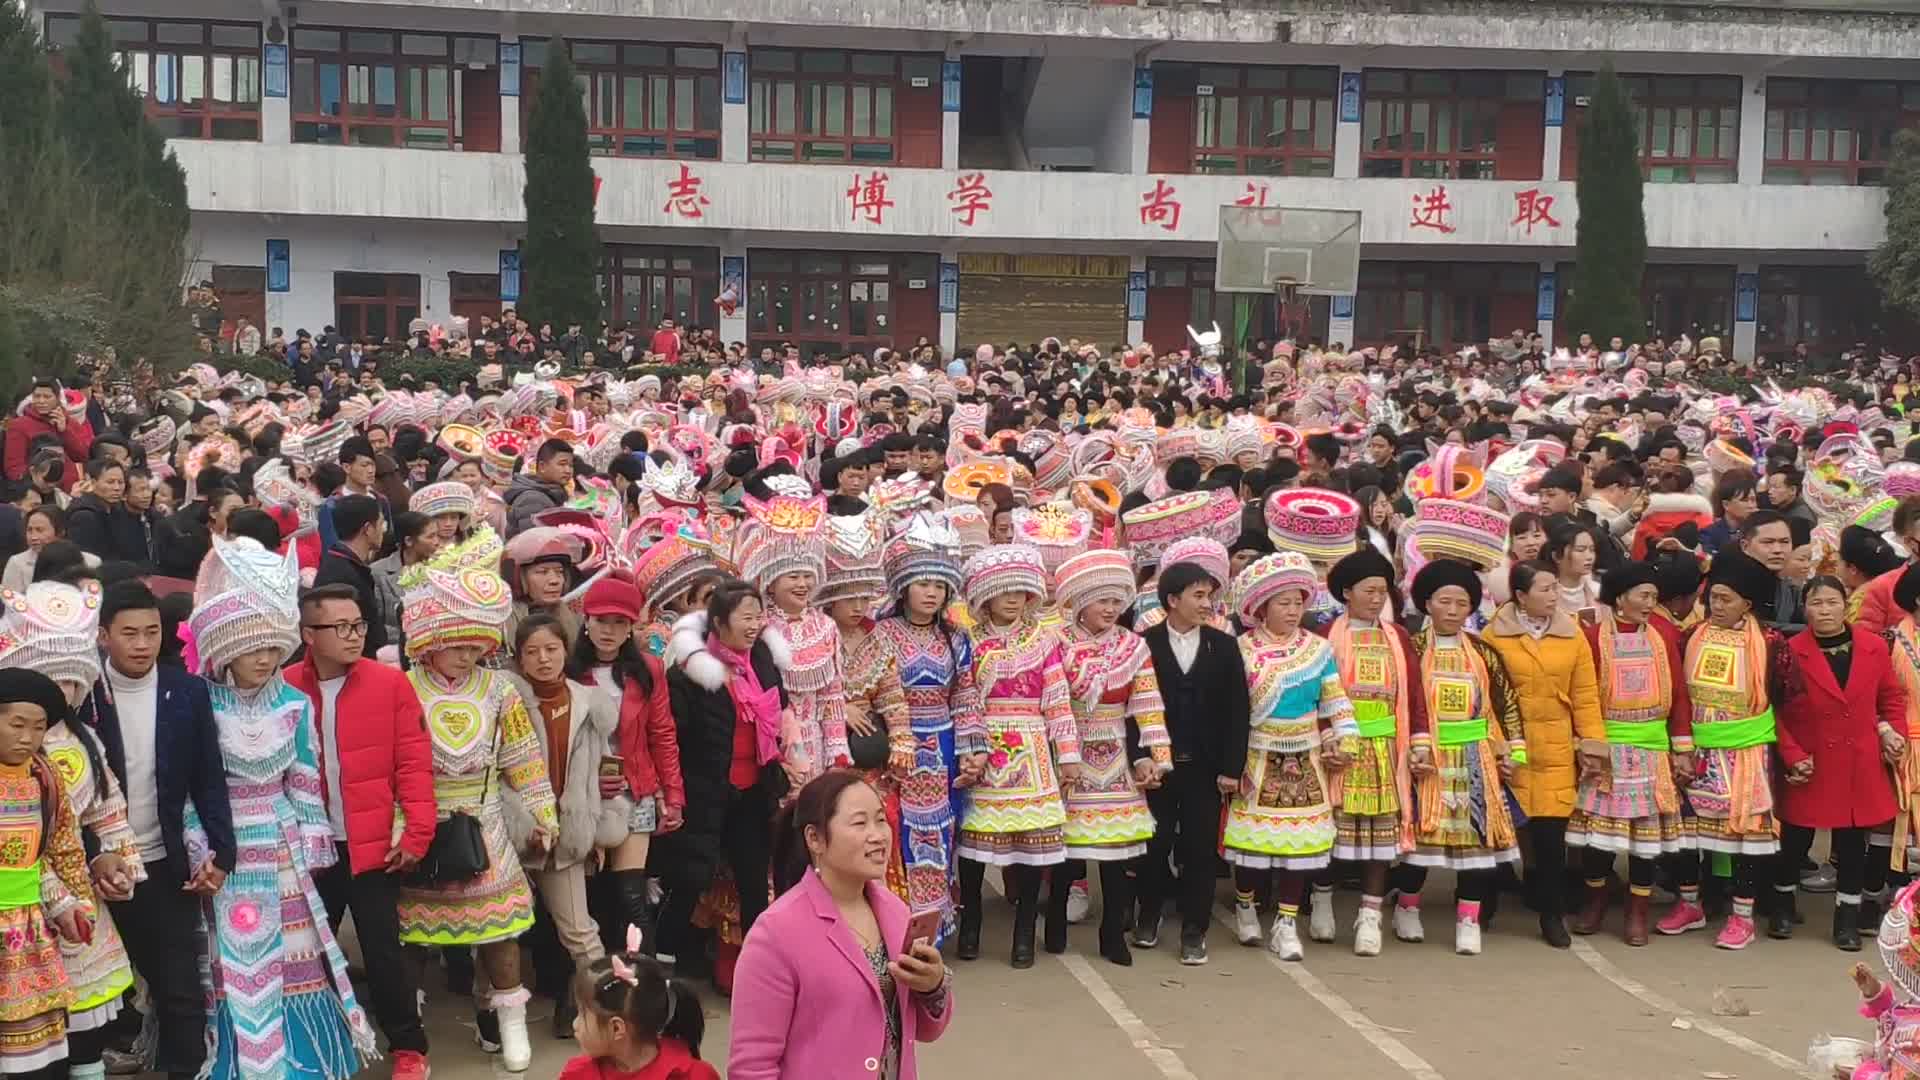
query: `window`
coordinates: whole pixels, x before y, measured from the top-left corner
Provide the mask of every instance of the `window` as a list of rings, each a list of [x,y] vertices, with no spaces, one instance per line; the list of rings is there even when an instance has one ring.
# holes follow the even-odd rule
[[[902,152],[899,109],[905,96],[932,97],[937,108],[941,61],[939,56],[866,53],[826,50],[755,49],[750,56],[750,160],[795,163],[908,164]]]
[[[616,245],[607,247],[601,282],[609,323],[622,323],[644,335],[670,316],[680,327],[718,327],[714,298],[718,293],[718,255],[715,249],[652,247]]]
[[[1655,183],[1732,183],[1737,181],[1741,79],[1737,76],[1671,76],[1624,75],[1620,80],[1631,99],[1639,141],[1639,154],[1646,180]],[[1562,142],[1561,177],[1570,180],[1577,175],[1579,138],[1585,126],[1586,110],[1582,103],[1591,96],[1594,76],[1569,75],[1566,84],[1571,106]]]
[[[146,103],[147,114],[166,137],[250,141],[260,138],[261,58],[260,27],[256,24],[210,23],[113,18],[107,21],[117,59]],[[81,21],[75,16],[48,16],[47,38],[54,46],[70,46],[77,38]]]
[[[1156,66],[1156,81],[1164,76],[1175,84],[1177,95],[1190,83],[1194,110],[1192,172],[1213,174],[1329,177],[1333,175],[1337,70],[1329,68],[1243,67],[1196,66],[1165,64]]]
[[[1725,266],[1651,266],[1645,268],[1642,288],[1644,309],[1647,314],[1647,332],[1670,340],[1683,332],[1697,341],[1704,336],[1726,336],[1731,333],[1734,277],[1732,268]]]
[[[350,272],[335,272],[334,279],[336,313],[335,325],[339,333],[349,339],[365,338],[377,342],[390,338],[403,338],[409,333],[409,324],[420,315],[420,280],[418,275]]]
[[[600,155],[718,160],[720,156],[721,104],[720,76],[721,50],[716,46],[574,41],[570,46],[587,118],[590,153]],[[522,61],[527,73],[521,100],[523,126],[528,122],[548,42],[524,41]]]
[[[1496,335],[1503,336],[1515,329],[1534,329],[1536,267],[1522,264],[1476,263],[1394,263],[1362,262],[1359,272],[1354,325],[1354,343],[1435,345],[1446,349],[1485,343]]]
[[[921,284],[917,292],[925,294],[936,276],[934,256],[770,251],[748,252],[748,329],[754,348],[791,341],[799,346],[803,357],[832,356],[892,343],[907,334],[897,319],[905,283],[917,279]]]
[[[1544,76],[1538,73],[1402,71],[1369,69],[1364,74],[1362,150],[1362,175],[1370,177],[1409,177],[1439,179],[1539,179],[1544,151]]]
[[[1284,310],[1275,295],[1223,292],[1214,290],[1216,262],[1212,259],[1149,258],[1147,265],[1149,287],[1145,336],[1159,352],[1173,351],[1188,344],[1186,327],[1203,327],[1216,322],[1227,335],[1222,347],[1237,354],[1243,345],[1291,336],[1299,340],[1323,337],[1328,323],[1329,301],[1326,297],[1302,296]],[[1244,327],[1244,341],[1232,341],[1235,328]]]
[[[448,35],[302,28],[293,30],[291,104],[294,142],[302,143],[460,150],[463,138],[462,81],[468,64],[491,64],[498,53],[494,39],[452,37]]]
[[[1858,343],[1888,340],[1889,314],[1878,304],[1878,293],[1860,266],[1844,267],[1762,267],[1758,303],[1757,344],[1762,353],[1785,353],[1802,343],[1814,350],[1816,360],[1829,360]]]
[[[1920,127],[1920,83],[1905,83],[1767,78],[1767,100],[1764,184],[1875,185],[1884,183],[1894,135],[1899,129]]]

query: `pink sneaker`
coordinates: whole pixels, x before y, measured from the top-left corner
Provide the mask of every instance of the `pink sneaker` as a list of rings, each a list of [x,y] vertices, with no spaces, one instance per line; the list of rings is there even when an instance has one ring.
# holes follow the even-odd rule
[[[1756,933],[1752,918],[1735,915],[1730,915],[1715,942],[1716,947],[1731,950],[1742,950],[1755,941]]]
[[[1703,909],[1699,904],[1680,901],[1675,903],[1657,924],[1656,929],[1661,935],[1677,935],[1688,931],[1705,928],[1708,920]]]

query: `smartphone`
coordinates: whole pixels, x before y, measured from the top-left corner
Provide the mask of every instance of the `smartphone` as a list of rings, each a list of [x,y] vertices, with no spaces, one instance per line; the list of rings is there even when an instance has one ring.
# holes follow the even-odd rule
[[[900,950],[899,955],[910,955],[914,942],[923,940],[932,945],[940,929],[941,913],[937,910],[922,912],[913,916],[909,921]]]

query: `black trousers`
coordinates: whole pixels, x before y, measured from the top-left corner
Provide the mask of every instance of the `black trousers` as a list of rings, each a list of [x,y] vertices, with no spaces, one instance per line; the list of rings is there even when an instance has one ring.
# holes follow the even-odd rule
[[[1558,817],[1535,817],[1529,819],[1526,826],[1531,842],[1533,864],[1527,875],[1526,882],[1536,912],[1547,915],[1563,915],[1565,911],[1567,852],[1565,838],[1567,819]]]
[[[1763,855],[1733,855],[1732,895],[1735,899],[1750,901],[1757,899],[1761,891],[1774,874],[1773,866],[1779,854]],[[1701,881],[1702,851],[1681,851],[1672,857],[1676,883],[1682,886],[1698,886]],[[1794,867],[1797,875],[1797,863],[1788,862]]]
[[[1591,882],[1603,879],[1612,871],[1616,860],[1616,852],[1591,847],[1583,848],[1581,863],[1583,877]],[[1654,860],[1636,855],[1629,855],[1629,885],[1650,889],[1655,883],[1656,864]]]
[[[355,875],[351,872],[346,844],[339,844],[337,864],[315,875],[315,885],[325,906],[329,924],[336,934],[346,915],[351,912],[370,985],[368,995],[375,1018],[393,1050],[428,1053],[428,1040],[419,1014],[415,980],[400,943],[397,910],[399,876],[377,869]]]
[[[67,1031],[68,1055],[66,1064],[70,1066],[89,1065],[101,1061],[111,1033],[111,1028],[104,1027],[83,1031]]]
[[[1836,892],[1843,896],[1859,897],[1863,890],[1870,827],[1831,829],[1831,850],[1837,873]],[[1774,868],[1774,884],[1777,892],[1792,893],[1798,888],[1800,866],[1810,852],[1816,829],[1781,823],[1781,851]]]
[[[742,933],[746,933],[769,904],[767,883],[770,870],[772,821],[775,807],[759,786],[748,790],[730,789],[720,836],[694,836],[683,831],[668,834],[659,845],[659,857],[650,857],[649,864],[661,870],[666,892],[659,919],[660,951],[671,953],[685,964],[690,922],[697,902],[712,883],[721,858],[731,867],[740,897]],[[712,850],[717,838],[718,851]]]
[[[150,865],[148,879],[136,885],[130,900],[111,903],[111,911],[133,967],[147,982],[158,1031],[154,1071],[173,1075],[195,1075],[205,1059],[206,1004],[199,977],[199,964],[204,942],[198,927],[202,898],[183,890],[184,881],[165,862]]]
[[[1456,902],[1478,903],[1491,899],[1495,892],[1494,883],[1498,874],[1498,869],[1457,870],[1455,896]],[[1404,894],[1417,896],[1424,888],[1430,868],[1402,862],[1392,868],[1389,878],[1390,888]]]
[[[1139,904],[1144,918],[1149,921],[1160,914],[1165,899],[1175,891],[1167,858],[1177,843],[1181,864],[1177,900],[1184,936],[1205,935],[1213,897],[1222,799],[1214,772],[1203,764],[1179,762],[1160,787],[1145,793],[1157,825],[1139,876]]]

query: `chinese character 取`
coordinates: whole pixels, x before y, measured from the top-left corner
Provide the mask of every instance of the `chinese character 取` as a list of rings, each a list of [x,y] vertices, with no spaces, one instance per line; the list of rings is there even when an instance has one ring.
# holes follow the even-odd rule
[[[1524,224],[1527,234],[1531,235],[1537,223],[1557,228],[1562,223],[1550,214],[1556,197],[1542,194],[1538,189],[1527,189],[1515,193],[1516,211],[1510,225]]]

